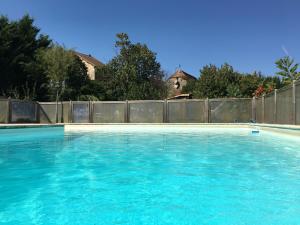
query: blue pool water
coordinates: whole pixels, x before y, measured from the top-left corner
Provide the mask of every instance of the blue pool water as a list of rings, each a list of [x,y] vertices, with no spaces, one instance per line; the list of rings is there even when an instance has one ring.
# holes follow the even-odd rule
[[[0,224],[24,225],[31,224],[79,224],[83,225],[106,224],[151,224],[190,224],[247,225],[265,224],[292,225],[300,224],[300,142],[295,138],[282,137],[264,132],[253,135],[250,129],[196,130],[182,129],[178,132],[172,129],[166,131],[159,129],[152,131],[142,130],[126,132],[76,132],[64,133],[61,128],[16,129],[0,130]]]

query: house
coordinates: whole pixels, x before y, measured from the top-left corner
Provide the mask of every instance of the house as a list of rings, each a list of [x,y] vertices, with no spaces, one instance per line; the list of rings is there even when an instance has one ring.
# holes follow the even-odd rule
[[[96,67],[99,67],[104,65],[104,64],[89,54],[89,55],[77,52],[74,52],[74,54],[78,56],[86,66],[87,68],[87,73],[89,77],[91,80],[95,80],[95,73]]]
[[[181,69],[177,69],[175,73],[171,76],[169,77],[167,81],[170,89],[169,93],[169,97],[180,96],[178,95],[185,94],[181,92],[183,88],[189,81],[195,81],[196,79],[195,77],[187,73]]]

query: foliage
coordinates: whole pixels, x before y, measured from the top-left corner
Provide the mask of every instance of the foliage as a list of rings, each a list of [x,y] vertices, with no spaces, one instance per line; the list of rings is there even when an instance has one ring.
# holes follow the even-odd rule
[[[36,67],[36,55],[39,50],[48,48],[51,42],[47,36],[40,34],[40,29],[39,29],[33,25],[33,19],[26,15],[18,21],[9,21],[7,17],[1,16],[0,19],[0,80],[1,78],[0,89],[1,94],[8,96],[29,99],[36,99],[38,95],[45,95],[45,90],[41,85],[45,82],[44,78],[40,73],[39,67]]]
[[[151,51],[145,44],[137,43],[135,44],[131,43],[127,34],[122,33],[117,35],[116,46],[118,50],[118,55],[111,60],[108,64],[103,67],[98,69],[96,73],[96,80],[102,81],[106,99],[114,100],[149,99],[160,99],[166,97],[166,87],[163,79],[164,75],[159,64],[156,59],[156,54]]]
[[[269,77],[263,77],[263,79],[259,86],[258,87],[255,91],[253,95],[253,96],[258,97],[259,97],[264,94],[267,94],[272,92],[276,89],[282,88],[284,85],[279,77],[267,76]],[[259,93],[258,90],[262,88],[262,89]]]
[[[96,69],[96,81],[88,80],[87,69],[84,64],[72,51],[61,46],[52,44],[48,36],[40,34],[40,29],[35,26],[32,18],[26,15],[18,21],[11,21],[6,17],[0,16],[0,95],[21,99],[36,100],[42,101],[55,100],[58,95],[61,100],[115,100],[158,99],[167,98],[168,89],[165,79],[165,74],[156,58],[156,54],[149,49],[145,44],[137,43],[132,43],[126,33],[117,34],[116,46],[118,54],[106,65]],[[200,71],[200,76],[198,80],[189,82],[184,88],[183,92],[193,93],[194,98],[243,97],[259,96],[300,78],[297,64],[289,57],[284,57],[275,62],[280,71],[276,74],[284,78],[272,77],[264,77],[259,73],[245,74],[235,71],[232,66],[225,64],[220,67],[213,65],[204,66]]]
[[[45,101],[56,99],[56,91],[58,90],[61,99],[68,100],[75,100],[80,99],[82,88],[86,88],[89,83],[86,67],[78,57],[74,55],[72,51],[68,50],[61,46],[53,45],[47,36],[39,34],[41,30],[33,25],[34,20],[27,15],[17,21],[9,21],[7,17],[0,17],[0,94],[9,97],[23,99]],[[84,90],[86,96],[91,93]]]
[[[219,68],[213,65],[204,66],[200,71],[200,76],[198,80],[193,82],[188,82],[187,86],[184,87],[183,91],[185,92],[192,93],[194,98],[209,98],[232,97],[248,97],[257,96],[268,92],[276,88],[282,87],[282,83],[278,77],[264,77],[259,73],[255,72],[252,74],[246,74],[240,73],[234,70],[233,67],[227,64],[224,64]]]
[[[198,80],[192,83],[188,83],[184,88],[184,92],[191,92],[194,98],[206,98],[229,97],[237,97],[241,95],[240,90],[238,85],[239,79],[239,74],[233,70],[232,66],[225,64],[218,68],[214,65],[208,65],[203,67],[200,71],[200,76]]]
[[[53,45],[51,48],[39,52],[38,59],[39,64],[44,68],[44,72],[48,80],[47,85],[49,89],[49,99],[53,101],[58,97],[65,100],[76,99],[81,95],[81,90],[82,86],[86,85],[88,78],[87,74],[87,70],[83,62],[70,50],[68,50],[61,46],[57,45]]]
[[[286,56],[276,61],[275,63],[277,67],[280,71],[276,74],[279,75],[283,77],[283,81],[288,84],[292,82],[294,80],[296,80],[300,78],[300,73],[296,70],[298,70],[299,64],[298,63],[294,63],[294,60],[288,56]]]
[[[81,60],[81,59],[73,54],[72,56],[73,58],[72,62],[69,68],[68,67],[67,75],[65,81],[65,91],[63,92],[62,99],[65,100],[84,100],[81,96],[86,94],[87,95],[91,95],[92,89],[87,89],[90,91],[85,91],[86,86],[87,86],[92,82],[88,77],[87,73],[87,69],[85,65]],[[97,98],[90,96],[90,100],[96,100]]]

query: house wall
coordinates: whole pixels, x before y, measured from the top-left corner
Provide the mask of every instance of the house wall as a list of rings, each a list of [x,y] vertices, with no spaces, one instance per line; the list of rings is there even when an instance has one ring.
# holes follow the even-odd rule
[[[87,62],[81,58],[81,59],[86,66],[87,67],[87,71],[88,75],[91,80],[95,80],[95,67],[91,64]]]
[[[187,80],[180,78],[178,78],[178,80],[180,84],[180,85],[179,89],[176,90],[182,90],[183,87],[187,84]],[[174,89],[176,89],[175,86],[175,84],[177,80],[177,78],[173,78],[169,79],[170,84],[172,85]]]
[[[182,94],[182,90],[185,85],[186,87],[187,81],[187,80],[180,78],[178,78],[179,84],[180,82],[180,87],[177,89],[175,86],[175,84],[177,80],[177,78],[172,78],[168,80],[169,92],[169,97],[170,97]]]

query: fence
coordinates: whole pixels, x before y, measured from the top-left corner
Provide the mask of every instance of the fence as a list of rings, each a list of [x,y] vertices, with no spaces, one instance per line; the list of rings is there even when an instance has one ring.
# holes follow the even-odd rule
[[[9,103],[10,107],[9,114],[8,122],[9,121],[12,123],[34,123],[38,122],[38,105],[36,102],[26,101],[14,100],[10,100]]]
[[[56,104],[55,102],[39,102],[39,122],[42,123],[56,123],[56,121],[58,122],[67,123],[71,121],[70,118],[70,106],[71,106],[70,102],[64,102],[62,103],[60,102]]]
[[[184,100],[186,101],[178,100],[174,100],[172,101],[168,101],[167,104],[167,117],[166,122],[175,123],[202,123],[209,122],[208,111],[208,100]]]
[[[124,101],[115,101],[89,102],[85,101],[54,103],[56,102],[33,102],[14,100],[6,100],[0,101],[0,123],[68,123],[211,123],[222,123],[245,122],[249,122],[253,119],[252,112],[252,99],[216,99],[208,100],[189,99],[187,100],[158,100]]]
[[[296,119],[296,124],[299,125],[300,123],[300,82],[294,83],[294,87],[295,103],[295,112],[296,116],[294,117],[296,117],[295,121]]]
[[[64,123],[223,123],[250,122],[255,120],[259,123],[280,124],[295,124],[300,125],[300,81],[295,81],[292,85],[282,88],[260,98],[252,99],[248,98],[208,99],[166,100],[124,101],[108,101],[90,102],[86,101],[68,102],[35,102],[15,100],[0,100],[0,123],[57,123],[55,122]]]
[[[118,101],[114,102],[94,102],[93,105],[92,118],[92,122],[97,123],[125,123],[127,120],[127,116],[126,114],[127,110],[127,106],[126,102],[122,101]]]
[[[7,100],[0,100],[0,123],[7,123],[10,121],[8,120],[9,114],[9,101]]]
[[[293,84],[277,90],[269,94],[255,100],[256,109],[255,112],[255,118],[258,123],[282,124],[300,125],[300,81],[294,81]]]
[[[164,101],[158,101],[133,101],[127,102],[128,107],[127,114],[127,121],[130,123],[161,123],[165,122],[164,113]]]
[[[211,99],[213,100],[209,100],[210,110],[210,122],[215,123],[222,123],[243,122],[249,122],[254,119],[253,118],[253,111],[252,107],[254,107],[252,104],[252,99]]]

